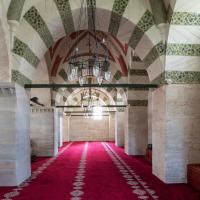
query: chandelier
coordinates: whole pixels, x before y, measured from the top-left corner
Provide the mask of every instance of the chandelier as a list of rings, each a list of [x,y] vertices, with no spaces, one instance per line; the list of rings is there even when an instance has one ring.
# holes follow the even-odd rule
[[[80,54],[78,44],[74,49],[74,50],[71,54],[70,58],[68,62],[68,72],[69,76],[68,77],[69,81],[77,81],[82,86],[87,83],[89,79],[96,79],[97,82],[100,86],[104,80],[110,82],[112,78],[109,69],[110,64],[109,59],[109,55],[108,51],[107,46],[106,46],[108,42],[105,37],[104,37],[98,32],[94,29],[92,30],[88,30],[94,34],[93,38],[89,33],[88,38],[88,49],[89,53],[87,57],[82,57],[78,54]],[[80,27],[81,26],[82,20],[85,19],[84,14],[88,12],[88,10],[87,6],[84,7],[87,9],[85,12],[83,12],[85,0],[83,0],[78,23]],[[97,23],[98,19],[95,19],[94,12],[92,6],[92,11],[91,20],[93,24],[93,27],[95,27],[95,22]],[[77,33],[76,36],[75,41],[79,41],[78,40],[80,33]],[[90,10],[91,12],[91,8],[89,8]]]
[[[89,114],[92,113],[93,119],[96,120],[101,120],[102,118],[103,110],[101,105],[100,104],[99,96],[98,96],[96,91],[93,92],[90,87],[90,89],[88,90],[84,90],[86,91],[81,94],[81,106],[84,110],[85,116],[87,118],[89,118]],[[85,103],[86,101],[86,105]]]

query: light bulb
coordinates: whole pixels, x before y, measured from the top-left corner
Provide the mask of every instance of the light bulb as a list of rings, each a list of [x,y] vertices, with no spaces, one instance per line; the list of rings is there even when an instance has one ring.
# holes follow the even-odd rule
[[[106,73],[105,71],[105,80],[107,81],[111,81],[111,72],[107,71]]]
[[[100,72],[98,67],[94,67],[93,70],[93,74],[96,78],[97,77],[99,76],[99,72]]]
[[[84,83],[84,77],[80,76],[79,79],[79,83],[82,87]]]
[[[103,81],[103,77],[102,76],[98,76],[97,79],[98,84],[101,85]]]
[[[77,76],[78,74],[78,67],[73,67],[71,71],[72,76]]]
[[[95,106],[93,109],[93,114],[96,115],[102,115],[102,111],[103,111],[101,106]]]

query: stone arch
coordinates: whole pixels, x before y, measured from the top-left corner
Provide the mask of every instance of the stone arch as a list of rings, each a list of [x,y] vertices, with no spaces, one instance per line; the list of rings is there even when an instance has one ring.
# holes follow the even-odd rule
[[[77,32],[75,32],[57,41],[54,45],[50,47],[48,52],[45,55],[46,58],[49,65],[48,66],[53,82],[62,84],[68,82],[68,74],[67,76],[68,68],[68,60],[77,44],[79,48],[80,56],[84,56],[84,58],[88,58],[89,52],[85,45],[89,36],[94,37],[93,31],[84,30],[79,33],[79,37],[78,42],[74,38]],[[102,45],[100,51],[104,52],[104,48],[108,50],[110,63],[109,70],[112,74],[112,82],[127,82],[128,69],[128,65],[127,61],[129,56],[129,49],[127,45],[122,43],[112,36],[107,34],[103,32],[96,31],[97,36],[96,37],[100,39],[105,36],[107,45]],[[99,55],[103,57],[103,53]]]
[[[35,84],[49,84],[50,82],[50,78],[48,70],[46,61],[44,57],[43,58],[38,65],[34,74],[32,83]],[[44,105],[48,107],[49,106],[51,106],[51,89],[49,88],[42,88],[38,89],[36,88],[32,88],[31,91],[31,98],[33,97],[37,97],[39,102]]]
[[[67,105],[69,98],[71,99],[77,94],[79,94],[84,91],[82,90],[86,90],[88,89],[81,88],[75,89],[70,88],[66,89],[54,89],[52,92],[52,105]],[[94,88],[91,90],[96,90],[100,95],[101,99],[107,104],[112,105],[116,105],[123,104],[123,106],[125,101],[126,103],[126,99],[121,99],[118,102],[118,92],[116,88]],[[122,90],[120,94],[123,98],[124,98],[124,95],[122,94],[125,94]],[[79,101],[80,99],[80,94],[79,96]],[[76,102],[78,102],[77,100]]]
[[[3,10],[6,9],[2,6],[5,4],[0,4],[0,82],[9,82],[11,78],[10,71],[10,61],[9,44],[9,40],[8,29],[6,19],[4,15],[5,14]]]
[[[200,33],[199,27],[200,11],[199,1],[198,3],[197,0],[188,1],[181,0],[171,1],[171,11],[172,9],[171,16],[169,22],[169,30],[167,43],[166,58],[165,72],[162,76],[163,81],[167,81],[171,83],[196,83],[196,84],[200,83],[200,41],[199,37]]]
[[[27,82],[31,82],[33,74],[27,71],[34,71],[34,68],[38,65],[39,61],[44,55],[47,50],[52,44],[52,43],[67,34],[65,32],[71,32],[78,27],[73,22],[75,21],[80,10],[77,2],[72,2],[70,5],[68,1],[54,0],[56,1],[51,1],[51,8],[45,10],[45,2],[41,1],[34,5],[35,1],[33,1],[32,7],[24,5],[25,9],[30,8],[23,16],[15,36],[13,52],[16,59],[18,63],[14,63],[14,70],[27,78]],[[126,43],[136,51],[141,58],[146,63],[146,67],[152,80],[158,73],[153,69],[158,69],[159,73],[163,71],[163,64],[159,57],[164,54],[165,51],[164,46],[161,40],[160,33],[155,24],[153,18],[150,5],[145,1],[131,0],[127,1],[127,0],[122,1],[116,0],[111,2],[105,8],[106,3],[98,0],[94,2],[95,7],[95,15],[99,17],[103,17],[102,23],[104,23],[103,27],[99,24],[100,30],[109,32],[114,35],[120,40]],[[141,14],[135,15],[133,11],[129,9],[136,9],[141,8]],[[87,29],[90,24],[88,20],[88,24],[81,28]],[[70,25],[66,31],[66,22]],[[88,5],[89,9],[92,5]]]

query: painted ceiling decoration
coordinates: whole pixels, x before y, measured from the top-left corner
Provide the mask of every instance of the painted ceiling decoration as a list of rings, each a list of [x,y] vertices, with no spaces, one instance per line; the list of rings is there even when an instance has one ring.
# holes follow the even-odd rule
[[[81,33],[79,37],[80,39],[77,40],[72,36],[77,33],[73,33],[68,36],[70,37],[66,37],[59,40],[52,46],[49,49],[45,57],[46,57],[48,65],[48,68],[51,72],[51,76],[56,78],[54,80],[55,83],[59,83],[68,82],[68,77],[67,73],[68,69],[68,64],[67,64],[71,56],[71,52],[73,52],[78,45],[79,49],[79,53],[77,56],[83,57],[87,57],[91,55],[88,51],[87,45],[88,37],[96,37],[98,38],[98,32],[96,32],[97,35],[95,36],[93,32],[91,31],[86,30]],[[127,77],[128,71],[128,63],[126,63],[127,57],[127,52],[128,50],[127,45],[122,44],[122,43],[112,36],[105,35],[105,33],[99,32],[99,34],[105,36],[105,37],[107,41],[108,45],[106,45],[102,44],[102,54],[105,50],[104,49],[109,52],[109,57],[111,64],[110,69],[113,75],[113,78],[117,81],[124,77]],[[58,77],[62,77],[62,81],[58,78]],[[99,49],[99,52],[101,52],[101,49]],[[62,45],[65,44],[67,45]],[[120,67],[115,67],[118,66]]]

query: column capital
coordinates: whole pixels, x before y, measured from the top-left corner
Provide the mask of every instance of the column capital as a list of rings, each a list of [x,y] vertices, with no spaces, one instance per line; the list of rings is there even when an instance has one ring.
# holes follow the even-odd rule
[[[1,83],[0,86],[0,97],[11,96],[15,96],[16,95],[16,91],[15,84],[9,83]]]

